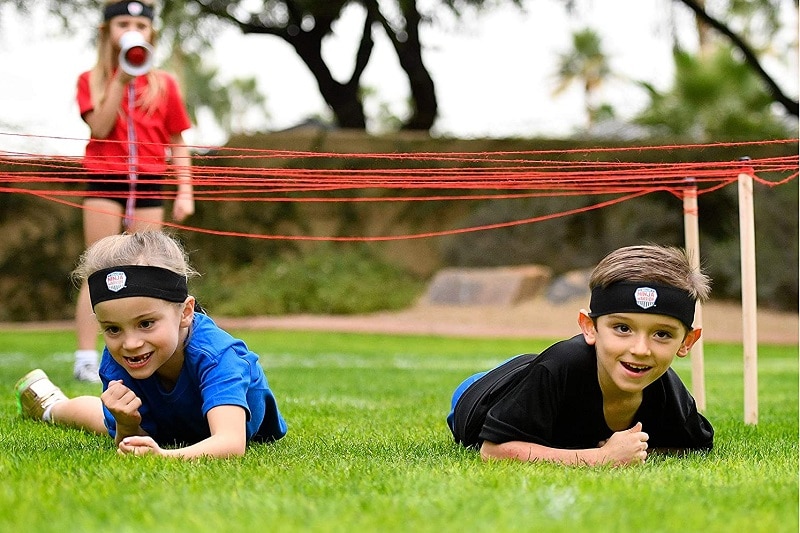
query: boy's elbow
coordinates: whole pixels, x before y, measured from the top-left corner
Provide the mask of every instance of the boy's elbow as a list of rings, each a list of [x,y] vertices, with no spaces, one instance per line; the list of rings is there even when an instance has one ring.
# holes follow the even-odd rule
[[[487,441],[483,441],[480,450],[480,455],[482,460],[485,461],[500,459],[505,459],[511,456],[505,453],[505,449],[502,445]]]

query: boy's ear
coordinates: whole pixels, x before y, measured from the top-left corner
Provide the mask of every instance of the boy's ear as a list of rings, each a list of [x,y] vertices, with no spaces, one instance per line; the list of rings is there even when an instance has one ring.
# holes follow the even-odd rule
[[[596,340],[596,330],[594,320],[588,315],[588,311],[581,309],[578,318],[578,323],[580,327],[586,343],[590,345],[594,345]]]
[[[681,346],[676,355],[679,357],[685,357],[689,352],[691,348],[697,341],[700,338],[702,331],[701,327],[696,329],[693,329],[687,333],[685,337]]]

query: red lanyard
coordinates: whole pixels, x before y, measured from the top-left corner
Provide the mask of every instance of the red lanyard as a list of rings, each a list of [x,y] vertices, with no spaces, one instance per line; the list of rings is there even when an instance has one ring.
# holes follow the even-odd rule
[[[128,102],[127,125],[128,155],[128,167],[129,189],[128,195],[126,202],[124,224],[125,228],[129,230],[133,223],[133,219],[136,197],[136,185],[138,170],[138,161],[137,142],[133,118],[133,111],[135,104],[135,82],[131,81],[128,85]]]

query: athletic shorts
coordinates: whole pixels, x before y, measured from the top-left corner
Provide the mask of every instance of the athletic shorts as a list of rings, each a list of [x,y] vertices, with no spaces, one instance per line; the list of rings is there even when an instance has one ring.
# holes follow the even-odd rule
[[[109,200],[119,203],[123,208],[126,206],[130,185],[127,174],[88,174],[86,181],[86,191],[96,194],[87,195],[86,198],[100,198]],[[152,183],[153,180],[160,180],[161,176],[151,175],[139,175],[135,187],[135,208],[160,207],[164,205],[163,196],[163,187],[161,183]],[[95,193],[110,193],[107,195]]]

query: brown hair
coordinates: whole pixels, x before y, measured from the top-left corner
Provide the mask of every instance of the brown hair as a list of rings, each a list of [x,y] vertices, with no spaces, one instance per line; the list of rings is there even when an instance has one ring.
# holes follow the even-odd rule
[[[697,302],[706,302],[710,293],[710,278],[700,270],[694,268],[687,252],[681,248],[656,245],[639,245],[620,248],[610,253],[597,264],[590,277],[589,288],[606,287],[616,282],[625,281],[659,283],[687,291]]]

